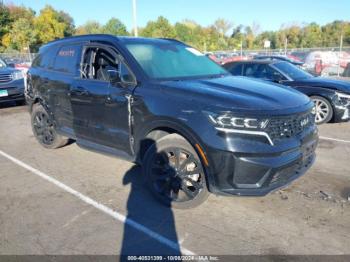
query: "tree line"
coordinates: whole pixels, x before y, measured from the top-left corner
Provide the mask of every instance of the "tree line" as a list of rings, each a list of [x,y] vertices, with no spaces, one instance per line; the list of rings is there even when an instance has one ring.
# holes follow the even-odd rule
[[[265,40],[269,40],[273,49],[283,49],[286,44],[290,48],[331,47],[338,46],[342,34],[344,46],[350,46],[350,22],[337,20],[324,25],[320,25],[316,23],[302,24],[290,24],[282,25],[280,29],[275,31],[263,31],[256,22],[249,26],[241,25],[236,25],[225,19],[219,18],[212,25],[202,26],[191,19],[171,24],[167,18],[161,16],[156,19],[148,22],[145,27],[138,29],[140,36],[149,37],[175,38],[204,51],[228,50],[241,49],[263,49]],[[10,4],[5,4],[0,1],[0,52],[25,51],[36,52],[41,45],[56,39],[74,35],[102,33],[117,35],[132,35],[123,22],[116,18],[111,18],[104,24],[91,20],[80,26],[76,27],[73,18],[67,13],[61,10],[57,10],[47,4],[38,14],[31,8]]]

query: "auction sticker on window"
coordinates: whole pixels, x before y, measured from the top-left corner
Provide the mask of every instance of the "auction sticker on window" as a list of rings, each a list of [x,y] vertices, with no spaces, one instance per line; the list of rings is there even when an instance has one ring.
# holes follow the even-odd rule
[[[8,94],[7,90],[0,90],[0,97],[4,97],[8,96]]]
[[[191,47],[187,47],[186,49],[192,53],[197,56],[204,56],[204,54],[197,50]]]

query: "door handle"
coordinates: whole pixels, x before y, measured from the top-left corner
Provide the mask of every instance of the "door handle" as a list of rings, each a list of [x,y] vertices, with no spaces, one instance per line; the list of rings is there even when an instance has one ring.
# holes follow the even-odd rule
[[[109,96],[106,97],[106,102],[107,104],[111,104],[113,101],[111,97]]]
[[[81,87],[76,87],[74,88],[73,88],[72,92],[76,93],[78,95],[88,95],[89,93],[85,88]]]

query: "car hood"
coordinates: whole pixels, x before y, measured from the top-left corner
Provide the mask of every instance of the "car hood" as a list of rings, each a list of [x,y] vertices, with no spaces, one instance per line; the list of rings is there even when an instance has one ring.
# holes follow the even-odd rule
[[[346,81],[325,78],[319,77],[313,77],[306,79],[302,80],[298,80],[294,81],[293,86],[306,86],[321,87],[339,91],[343,92],[350,93],[350,82]]]
[[[225,77],[195,80],[175,81],[168,81],[163,84],[165,92],[168,90],[168,92],[178,92],[183,93],[187,99],[191,99],[195,102],[201,100],[201,102],[206,104],[209,106],[216,106],[228,109],[236,109],[260,111],[267,111],[284,110],[292,108],[298,108],[298,111],[305,110],[305,106],[309,104],[310,102],[309,98],[303,94],[288,87],[257,80],[250,79],[245,77],[225,76]]]
[[[9,67],[4,67],[6,68],[0,68],[0,74],[10,74],[16,71],[18,71],[17,69]]]

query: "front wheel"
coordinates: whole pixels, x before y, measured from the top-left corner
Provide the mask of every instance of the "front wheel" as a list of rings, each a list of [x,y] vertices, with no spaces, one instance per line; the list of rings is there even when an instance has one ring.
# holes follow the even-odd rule
[[[322,97],[318,96],[311,96],[311,98],[315,105],[314,112],[315,116],[315,120],[316,124],[321,124],[329,122],[333,117],[333,110],[332,106],[328,100]]]
[[[207,187],[206,180],[203,167],[197,153],[191,145],[181,136],[177,134],[170,134],[155,142],[146,152],[143,162],[143,171],[147,181],[148,186],[155,197],[163,203],[176,208],[192,208],[199,205],[205,201],[209,194]]]
[[[67,144],[68,140],[67,138],[63,137],[56,132],[53,121],[43,106],[39,104],[35,104],[32,111],[31,118],[32,130],[34,135],[40,144],[46,148],[53,149],[61,147]]]

